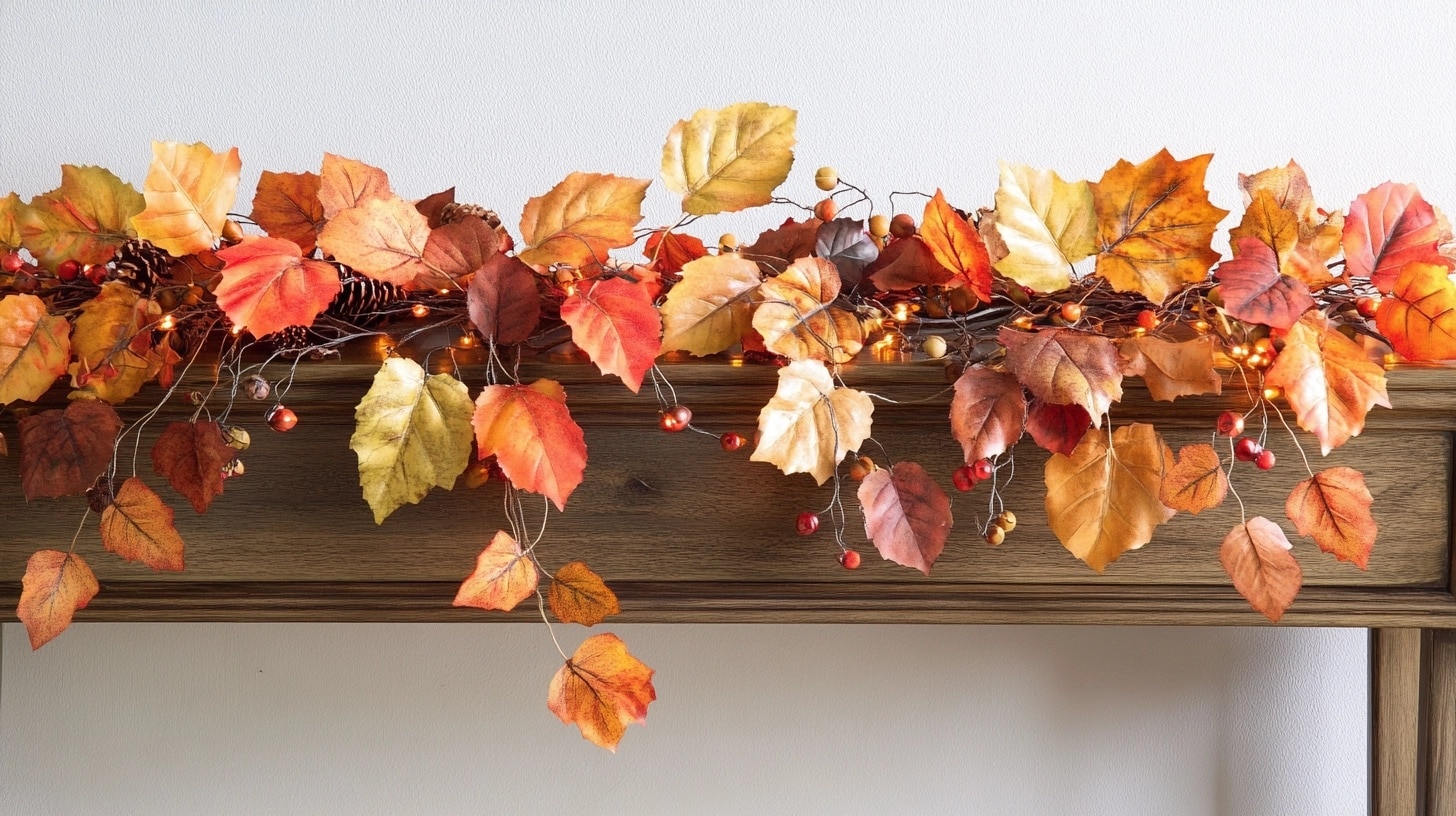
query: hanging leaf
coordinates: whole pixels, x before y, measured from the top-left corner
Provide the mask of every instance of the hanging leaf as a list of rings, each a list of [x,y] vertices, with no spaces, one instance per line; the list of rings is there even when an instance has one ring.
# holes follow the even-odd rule
[[[297,173],[277,173],[263,170],[253,201],[253,207],[250,218],[271,237],[289,240],[298,245],[302,255],[310,255],[314,251],[318,234],[327,220],[319,197],[321,186],[320,176],[311,172]]]
[[[1239,174],[1239,184],[1247,196],[1248,205],[1241,224],[1230,232],[1231,245],[1237,256],[1239,243],[1245,238],[1256,238],[1276,254],[1279,271],[1310,286],[1324,286],[1334,279],[1325,264],[1339,252],[1344,220],[1343,214],[1323,212],[1316,206],[1308,180],[1302,168],[1291,160],[1285,167],[1268,169],[1252,175]]]
[[[317,317],[325,311],[342,288],[338,272],[331,263],[304,258],[298,245],[288,239],[251,236],[215,254],[225,265],[215,291],[219,307],[236,328],[249,330],[255,337],[262,337],[292,326],[310,327]]]
[[[966,369],[954,384],[954,396],[951,403],[950,418],[952,436],[961,444],[966,464],[1000,455],[1013,447],[1023,434],[1027,411],[1027,403],[1022,385],[1014,375],[977,366]]]
[[[48,314],[45,302],[35,295],[15,294],[0,299],[0,406],[19,400],[37,401],[67,369],[70,352],[70,324],[62,317]]]
[[[865,516],[866,533],[884,558],[928,575],[932,566],[943,550],[952,525],[950,500],[920,464],[901,461],[890,468],[877,469],[864,478],[856,493]]]
[[[241,165],[237,148],[218,155],[201,142],[189,145],[172,142],[153,142],[153,160],[143,187],[146,209],[130,220],[138,237],[149,241],[176,257],[192,254],[212,249],[220,241],[227,216],[235,200]]]
[[[472,423],[476,433],[477,456],[482,459],[494,455],[504,474],[516,487],[545,495],[562,511],[568,497],[580,483],[587,459],[584,435],[567,410],[565,391],[557,381],[540,379],[529,385],[487,385],[477,398]]]
[[[583,562],[573,561],[561,567],[553,577],[548,596],[548,601],[554,615],[563,623],[579,623],[589,627],[601,622],[607,617],[621,613],[620,606],[616,596],[597,574]]]
[[[1440,255],[1438,245],[1452,238],[1449,228],[1442,225],[1433,207],[1422,198],[1415,185],[1386,182],[1355,198],[1344,222],[1342,241],[1346,262],[1345,274],[1351,277],[1368,277],[1373,285],[1383,293],[1391,291],[1403,267],[1411,263],[1450,264]]]
[[[20,468],[22,487],[27,500],[81,495],[109,468],[122,424],[114,409],[105,403],[83,400],[71,402],[65,409],[53,409],[23,417],[19,420]]]
[[[376,523],[381,524],[397,507],[420,502],[433,486],[450,489],[469,463],[474,407],[465,385],[449,374],[428,375],[418,363],[407,358],[391,357],[385,360],[355,412],[356,429],[349,442],[357,456],[363,497],[373,510]]]
[[[1027,415],[1026,430],[1035,444],[1049,452],[1070,456],[1092,424],[1091,417],[1081,405],[1048,403],[1034,398],[1029,404]]]
[[[707,256],[707,250],[702,241],[694,236],[660,229],[651,233],[645,242],[644,253],[650,266],[660,274],[665,276],[678,274],[686,264],[697,259]]]
[[[504,531],[498,531],[492,540],[478,556],[476,568],[463,582],[452,604],[456,607],[472,607],[495,611],[510,611],[521,602],[535,593],[538,585],[539,574],[535,565],[512,536]]]
[[[472,277],[467,292],[467,307],[472,323],[483,336],[503,345],[511,345],[524,342],[531,337],[540,320],[540,303],[535,276],[529,267],[516,257],[497,253],[489,257]]]
[[[28,561],[16,614],[26,628],[32,649],[38,649],[65,630],[71,624],[75,611],[85,608],[99,590],[99,585],[90,567],[79,554],[42,549],[33,554]]]
[[[548,696],[548,708],[564,723],[577,725],[583,737],[596,745],[615,752],[628,723],[645,723],[649,705],[657,698],[651,679],[654,671],[632,656],[617,635],[604,633],[587,638],[552,678]]]
[[[661,171],[665,187],[683,197],[682,210],[693,216],[737,211],[769,203],[773,192],[787,177],[794,158],[792,148],[795,142],[796,113],[793,109],[746,101],[718,110],[704,109],[697,111],[690,119],[677,122],[670,131],[662,154]]]
[[[385,171],[356,160],[332,154],[325,153],[323,158],[318,196],[326,220],[332,220],[343,211],[360,206],[371,200],[387,201],[395,198]]]
[[[1222,378],[1214,366],[1214,337],[1206,336],[1175,343],[1147,335],[1122,339],[1118,344],[1119,353],[1126,362],[1122,370],[1125,375],[1142,376],[1154,401],[1171,401],[1181,396],[1221,393]]]
[[[999,339],[1006,348],[1007,367],[1035,396],[1048,403],[1081,405],[1090,415],[1093,425],[1100,428],[1102,416],[1109,410],[1111,403],[1122,399],[1121,364],[1116,345],[1109,338],[1062,329],[1045,329],[1032,333],[1020,332],[1004,326],[999,333]]]
[[[796,261],[782,274],[764,281],[759,290],[760,304],[752,317],[753,328],[759,332],[769,350],[794,360],[816,359],[839,363],[849,362],[863,347],[863,328],[854,312],[831,305],[840,293],[841,284],[838,273],[833,264],[821,258],[804,258]]]
[[[814,252],[818,256],[833,263],[839,273],[843,286],[851,289],[859,285],[864,268],[878,257],[879,251],[877,244],[864,229],[864,222],[846,218],[840,218],[822,223],[817,233]]]
[[[1171,451],[1152,425],[1137,423],[1116,429],[1109,445],[1106,433],[1087,433],[1070,456],[1055,455],[1045,464],[1046,508],[1050,528],[1067,549],[1099,573],[1126,551],[1142,548],[1152,537],[1155,528],[1175,514],[1159,500],[1165,465],[1174,459]]]
[[[149,333],[143,329],[153,324],[161,310],[154,302],[142,299],[124,283],[113,281],[104,284],[97,296],[81,305],[81,314],[74,322],[71,338],[71,349],[75,359],[69,366],[73,386],[85,395],[118,405],[137,393],[151,373]]]
[[[430,233],[427,219],[408,202],[398,198],[379,199],[371,198],[354,207],[341,211],[331,219],[318,236],[318,245],[327,254],[358,272],[372,278],[403,287],[410,287],[417,277],[430,275],[431,270],[422,258]]]
[[[1160,491],[1160,501],[1171,509],[1196,514],[1221,505],[1227,495],[1228,481],[1220,457],[1213,447],[1205,442],[1185,446],[1179,450],[1176,464],[1171,464],[1165,472]]]
[[[1290,551],[1292,546],[1281,528],[1267,518],[1256,516],[1236,526],[1225,538],[1220,549],[1220,561],[1239,592],[1255,610],[1263,614],[1276,624],[1293,601],[1302,585],[1302,570]]]
[[[1225,311],[1235,319],[1287,330],[1298,321],[1301,315],[1317,305],[1305,284],[1280,272],[1278,261],[1273,250],[1256,238],[1246,238],[1239,242],[1235,258],[1220,263],[1213,274],[1220,285]]]
[[[234,457],[236,452],[228,446],[217,423],[212,421],[189,422],[175,421],[168,424],[151,450],[154,471],[189,501],[197,513],[204,513],[215,498],[223,492],[223,470]]]
[[[1369,360],[1362,347],[1341,334],[1318,312],[1310,312],[1285,335],[1285,347],[1265,374],[1265,385],[1283,389],[1287,400],[1296,413],[1298,425],[1318,437],[1324,455],[1361,432],[1366,415],[1373,406],[1390,407],[1383,367]]]
[[[1338,560],[1352,562],[1361,569],[1367,569],[1369,557],[1377,537],[1377,524],[1370,510],[1373,500],[1362,473],[1349,467],[1340,466],[1324,470],[1298,483],[1288,497],[1286,504],[1286,514],[1294,523],[1298,534],[1313,538],[1321,550],[1333,554]]]
[[[18,197],[9,208],[11,223],[5,242],[8,246],[24,245],[42,267],[52,270],[62,261],[73,260],[80,264],[97,264],[109,261],[119,246],[136,234],[132,228],[132,220],[146,205],[142,195],[108,170],[99,167],[63,165],[61,187],[32,199],[28,207],[16,208]]]
[[[1188,284],[1204,280],[1211,265],[1220,257],[1211,247],[1212,234],[1228,212],[1210,204],[1203,182],[1211,153],[1178,162],[1166,149],[1137,166],[1121,160],[1104,174],[1100,182],[1090,184],[1098,219],[1098,253],[1096,274],[1110,282],[1116,290],[1138,292],[1159,305],[1172,293]]]
[[[1451,279],[1448,266],[1417,262],[1408,264],[1402,269],[1388,297],[1382,299],[1376,314],[1376,325],[1393,349],[1408,360],[1421,361],[1446,360],[1456,358],[1456,284]]]
[[[157,494],[135,476],[125,480],[109,505],[102,511],[100,529],[102,544],[109,550],[129,561],[138,561],[156,570],[180,571],[184,569],[184,543],[174,525],[174,513]]]
[[[453,290],[459,288],[464,280],[498,253],[500,244],[499,233],[481,218],[466,218],[431,230],[424,250],[423,259],[430,271],[416,278],[415,285],[425,289]]]
[[[762,281],[757,264],[731,253],[695,259],[682,267],[680,281],[669,291],[661,310],[664,327],[663,351],[682,350],[699,357],[720,352],[733,346],[750,329],[752,322],[752,304]]]
[[[918,234],[939,263],[953,273],[952,279],[945,285],[952,288],[964,286],[982,303],[991,300],[991,265],[986,247],[975,227],[957,213],[947,202],[942,192],[938,189],[926,206]]]
[[[740,255],[758,263],[765,274],[776,274],[786,269],[793,261],[813,255],[817,244],[818,231],[824,223],[816,218],[809,218],[801,222],[789,218],[779,227],[761,233],[754,244],[741,249]]]
[[[874,406],[869,397],[860,391],[836,386],[826,366],[820,361],[802,359],[779,369],[777,392],[760,412],[758,426],[760,438],[750,460],[773,463],[786,474],[809,472],[820,485],[832,476],[837,465],[849,451],[856,450],[869,437]]]
[[[650,181],[601,174],[573,172],[543,196],[530,198],[522,214],[520,225],[522,238],[529,248],[518,255],[527,264],[549,265],[563,262],[582,268],[593,263],[605,263],[609,249],[630,246],[635,240],[633,229],[642,218],[641,205]]]
[[[932,251],[917,234],[906,238],[893,241],[881,252],[876,261],[864,269],[864,274],[878,288],[885,291],[901,291],[913,289],[920,286],[946,286],[952,281],[953,273],[938,261]]]
[[[584,351],[603,373],[619,376],[630,391],[637,393],[647,370],[651,368],[661,348],[662,320],[651,299],[643,289],[620,278],[608,278],[584,285],[562,303],[560,316],[571,328],[573,342]]]
[[[1007,277],[1038,292],[1051,293],[1068,287],[1072,281],[1072,265],[1096,252],[1098,223],[1091,190],[1086,181],[1065,182],[1053,170],[1036,170],[1028,166],[1001,162],[1000,181],[995,198],[995,230],[1006,250],[1004,257],[995,262],[995,269]]]

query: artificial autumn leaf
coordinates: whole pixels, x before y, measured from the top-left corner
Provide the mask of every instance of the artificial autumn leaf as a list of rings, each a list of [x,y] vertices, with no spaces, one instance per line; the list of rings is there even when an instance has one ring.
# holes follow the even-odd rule
[[[477,398],[472,423],[475,430],[478,458],[494,455],[505,476],[518,488],[545,495],[562,511],[568,497],[580,483],[587,458],[584,436],[567,409],[565,391],[557,381],[540,379],[529,385],[488,385]]]
[[[500,234],[481,218],[466,218],[431,230],[422,256],[431,271],[420,276],[415,282],[418,287],[431,289],[452,289],[460,286],[460,282],[473,273],[499,252]]]
[[[119,246],[134,235],[132,220],[147,205],[142,195],[108,170],[99,167],[63,165],[61,187],[32,199],[28,207],[12,212],[16,222],[6,237],[8,246],[18,230],[21,244],[30,251],[40,265],[52,270],[62,261],[73,260],[81,264],[105,263],[110,260]]]
[[[1376,314],[1376,325],[1393,349],[1408,360],[1423,361],[1456,359],[1456,284],[1450,279],[1450,269],[1444,265],[1416,262],[1404,266],[1388,296],[1382,299]]]
[[[323,210],[324,220],[331,220],[345,210],[359,206],[370,200],[389,200],[395,198],[385,171],[356,160],[325,152],[322,163],[318,198]]]
[[[177,257],[212,249],[220,240],[227,215],[235,200],[241,164],[237,148],[230,148],[226,153],[216,154],[206,145],[200,142],[189,145],[173,142],[153,142],[153,160],[143,186],[147,209],[130,220],[138,237],[147,240]]]
[[[1263,614],[1276,624],[1293,601],[1302,585],[1302,570],[1290,551],[1292,546],[1283,531],[1277,524],[1262,516],[1256,516],[1238,525],[1224,538],[1220,550],[1220,561],[1239,592],[1255,610]]]
[[[1221,459],[1213,447],[1205,442],[1185,446],[1179,450],[1176,464],[1169,464],[1165,471],[1160,491],[1160,501],[1171,509],[1196,514],[1221,505],[1227,495],[1228,481]]]
[[[1392,291],[1402,268],[1411,263],[1447,263],[1440,254],[1438,246],[1451,238],[1449,229],[1444,228],[1433,207],[1422,198],[1415,185],[1386,182],[1355,198],[1345,219],[1342,240],[1346,263],[1345,274],[1351,277],[1367,277],[1381,293]]]
[[[1280,272],[1311,286],[1322,286],[1334,280],[1325,264],[1340,251],[1344,217],[1341,213],[1327,214],[1317,208],[1306,176],[1302,168],[1292,160],[1284,167],[1271,168],[1252,175],[1239,174],[1239,184],[1249,200],[1241,225],[1230,231],[1231,243],[1237,256],[1239,242],[1246,237],[1257,238],[1276,253]],[[1293,220],[1293,241],[1290,235],[1290,215]]]
[[[156,570],[181,571],[184,567],[184,543],[174,526],[174,513],[157,494],[135,476],[124,481],[111,502],[102,512],[100,526],[101,539],[104,547],[129,561],[138,561]]]
[[[643,289],[620,278],[608,278],[581,287],[563,302],[560,311],[562,320],[572,328],[572,341],[586,353],[604,374],[615,374],[634,393],[638,392],[646,372],[651,367],[661,348],[662,320],[654,304]]]
[[[548,708],[565,724],[576,724],[584,738],[599,746],[615,752],[628,724],[633,722],[644,723],[650,703],[656,700],[656,693],[651,681],[653,670],[631,655],[622,641],[614,634],[604,633],[587,638],[552,678],[548,695]]]
[[[436,229],[444,225],[442,218],[446,206],[455,203],[455,187],[450,188],[428,196],[415,202],[416,209],[425,216],[431,229]]]
[[[953,273],[952,279],[945,285],[954,288],[965,286],[981,303],[991,300],[991,266],[987,249],[975,226],[959,215],[947,202],[942,192],[938,189],[926,206],[918,234],[937,261]]]
[[[1116,290],[1140,293],[1156,304],[1161,304],[1168,295],[1186,285],[1204,280],[1211,265],[1220,258],[1210,245],[1218,224],[1229,212],[1211,205],[1203,184],[1211,153],[1178,162],[1165,149],[1137,166],[1120,159],[1098,182],[1090,184],[1098,220],[1096,275],[1109,281]]]
[[[786,474],[809,472],[820,485],[832,476],[837,465],[850,450],[856,450],[869,437],[874,406],[868,395],[853,389],[836,386],[825,364],[815,360],[800,360],[779,369],[777,392],[759,413],[759,440],[750,460],[773,463]]]
[[[669,291],[661,310],[664,329],[662,351],[682,350],[699,357],[731,348],[750,328],[752,323],[752,303],[763,280],[757,264],[734,253],[727,253],[693,260],[682,267],[680,281]]]
[[[884,558],[928,575],[933,564],[942,552],[952,525],[950,500],[920,464],[901,461],[890,468],[878,468],[863,479],[857,491],[857,496],[865,516],[866,533]]]
[[[816,235],[814,254],[834,264],[840,275],[843,286],[851,289],[859,285],[864,269],[879,256],[878,243],[865,232],[864,222],[847,218],[840,218],[822,223]]]
[[[906,238],[893,241],[881,252],[876,260],[865,269],[863,274],[878,288],[885,291],[901,291],[923,286],[944,286],[951,282],[954,274],[937,260],[934,253],[917,234]]]
[[[21,221],[26,207],[17,193],[12,192],[7,196],[0,198],[0,248],[7,250],[13,250],[22,247],[23,237],[21,229]]]
[[[23,417],[19,420],[20,468],[23,491],[28,500],[83,494],[110,465],[122,423],[115,410],[105,403],[82,400],[72,402],[64,409],[54,409]]]
[[[256,337],[262,337],[292,326],[310,326],[340,292],[342,285],[337,271],[333,264],[303,257],[300,246],[289,239],[249,236],[239,243],[219,251],[216,256],[225,264],[215,290],[218,306],[237,329],[246,329]]]
[[[402,287],[409,287],[420,275],[427,275],[432,271],[422,258],[430,234],[427,219],[405,200],[396,197],[384,199],[371,198],[332,217],[318,236],[318,245],[323,251],[361,274]]]
[[[1288,329],[1298,321],[1301,315],[1316,305],[1305,283],[1281,273],[1279,262],[1274,250],[1257,238],[1245,237],[1238,242],[1235,257],[1219,264],[1214,273],[1222,294],[1224,311],[1236,319],[1280,329]]]
[[[1092,424],[1091,417],[1081,405],[1049,403],[1039,399],[1032,399],[1027,410],[1026,429],[1035,444],[1049,452],[1070,456]]]
[[[1110,446],[1107,433],[1087,433],[1070,456],[1053,455],[1044,468],[1047,491],[1045,502],[1049,526],[1069,551],[1099,572],[1126,551],[1140,548],[1152,539],[1154,529],[1175,514],[1159,500],[1166,465],[1174,459],[1171,450],[1152,426],[1138,422],[1113,431]]]
[[[1086,181],[1066,182],[1053,171],[1002,162],[1000,166],[1000,183],[995,195],[994,229],[1005,249],[1005,255],[994,263],[995,269],[1005,276],[1038,292],[1047,293],[1064,289],[1071,284],[1072,265],[1091,255],[1096,250],[1097,216],[1090,187]]]
[[[1361,569],[1367,569],[1369,557],[1377,537],[1377,524],[1370,510],[1373,501],[1362,472],[1348,467],[1340,466],[1323,470],[1298,483],[1286,500],[1286,514],[1293,522],[1300,535],[1312,537],[1323,551],[1333,554],[1339,560],[1352,562]]]
[[[840,294],[841,282],[835,266],[823,258],[800,258],[781,274],[765,281],[758,290],[761,301],[752,318],[753,328],[759,332],[768,350],[794,360],[819,359],[841,364],[850,361],[863,347],[863,328],[854,312],[831,305]]]
[[[816,218],[809,218],[801,222],[788,218],[780,227],[762,232],[753,244],[743,248],[739,254],[757,262],[769,274],[781,272],[797,259],[813,255],[817,244],[818,231],[824,223]]]
[[[154,323],[161,310],[154,302],[143,299],[127,285],[117,280],[104,284],[97,296],[81,305],[81,313],[72,326],[71,347],[75,360],[69,367],[73,385],[79,392],[116,405],[135,395],[153,372],[151,367],[149,335],[144,329]]]
[[[793,109],[746,101],[717,110],[700,109],[690,119],[677,122],[670,131],[663,149],[661,171],[665,187],[683,197],[682,210],[694,216],[736,211],[769,203],[774,189],[786,179],[792,166],[797,114]]]
[[[0,298],[0,406],[17,400],[34,401],[39,399],[66,370],[70,352],[70,325],[63,317],[48,314],[45,302],[35,295],[17,294]]]
[[[644,253],[651,267],[662,275],[674,275],[679,273],[686,264],[694,260],[707,256],[707,250],[702,241],[694,236],[661,229],[653,232],[647,239],[644,249]]]
[[[483,336],[499,344],[510,345],[523,342],[530,338],[540,320],[540,298],[537,291],[535,276],[529,267],[519,259],[498,252],[487,259],[473,274],[467,290],[467,307],[472,323]]]
[[[1126,361],[1123,371],[1125,375],[1141,376],[1154,400],[1171,401],[1181,396],[1221,393],[1222,378],[1214,367],[1214,337],[1206,336],[1176,343],[1145,335],[1121,340],[1118,344],[1119,353]]]
[[[79,554],[41,549],[29,557],[16,614],[26,628],[32,649],[37,649],[58,635],[69,626],[76,611],[84,608],[100,589],[92,569]]]
[[[608,250],[632,244],[635,239],[633,228],[642,219],[641,206],[649,181],[604,174],[573,172],[544,195],[529,199],[523,211],[520,224],[522,239],[530,247],[518,255],[524,263],[546,265],[564,263],[580,267],[606,262]]]
[[[166,479],[172,488],[189,500],[197,513],[204,513],[215,498],[223,492],[223,469],[235,457],[236,451],[228,446],[217,423],[212,421],[187,422],[175,421],[168,424],[151,450],[154,471]]]
[[[1022,385],[1014,375],[977,366],[966,369],[954,384],[954,394],[950,409],[951,435],[961,444],[966,464],[997,456],[1012,448],[1023,434],[1027,411],[1027,403]]]
[[[250,218],[271,237],[286,239],[298,245],[302,254],[307,255],[313,253],[318,233],[326,222],[323,206],[319,199],[320,176],[311,172],[297,173],[278,173],[263,170],[256,190]]]
[[[476,568],[463,582],[452,604],[456,607],[470,607],[498,611],[510,611],[521,601],[535,593],[539,579],[539,573],[534,563],[512,536],[504,531],[498,531],[478,557]]]
[[[1048,403],[1079,405],[1086,409],[1095,427],[1100,427],[1102,417],[1109,410],[1111,403],[1121,399],[1122,368],[1116,345],[1109,338],[1063,329],[1046,329],[1029,333],[1002,327],[998,337],[1006,349],[1007,368],[1037,397]]]
[[[474,407],[466,386],[447,373],[430,375],[415,361],[395,356],[385,360],[355,412],[356,429],[349,441],[359,460],[360,485],[379,525],[395,510],[406,503],[418,503],[435,485],[449,490],[469,463]]]
[[[1383,367],[1371,361],[1362,347],[1340,333],[1318,311],[1307,314],[1285,334],[1285,346],[1265,375],[1265,385],[1281,388],[1294,411],[1299,425],[1319,439],[1323,455],[1362,431],[1366,414],[1374,406],[1391,407],[1386,391],[1386,379]]]
[[[548,601],[554,615],[563,623],[579,623],[589,627],[595,625],[611,615],[619,614],[621,610],[617,597],[598,575],[583,562],[573,561],[561,567],[554,576],[548,593]]]

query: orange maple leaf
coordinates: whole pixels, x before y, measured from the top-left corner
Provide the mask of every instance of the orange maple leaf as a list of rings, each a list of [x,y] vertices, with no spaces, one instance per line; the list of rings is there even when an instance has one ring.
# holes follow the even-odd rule
[[[550,607],[558,619],[565,623],[579,623],[589,627],[599,623],[607,617],[620,613],[620,605],[617,597],[601,578],[583,562],[573,561],[561,567],[553,577],[548,596]]]
[[[953,273],[952,279],[944,285],[953,288],[966,285],[980,302],[991,300],[991,263],[986,246],[976,228],[950,206],[939,188],[935,194],[926,206],[918,233],[938,262]]]
[[[32,649],[37,649],[64,631],[70,624],[76,611],[85,607],[100,589],[92,569],[79,554],[43,549],[33,554],[28,561],[16,614],[26,627]]]
[[[507,478],[518,488],[546,495],[563,511],[568,497],[581,482],[587,456],[584,435],[571,416],[566,404],[566,394],[559,382],[547,379],[540,379],[529,385],[487,385],[478,397],[472,423],[475,430],[478,455],[481,459],[494,455]]]
[[[1449,268],[1443,265],[1415,262],[1402,268],[1388,297],[1383,298],[1376,314],[1377,327],[1390,342],[1393,349],[1407,359],[1419,361],[1456,359],[1456,285],[1451,281]]]
[[[215,290],[218,305],[237,329],[248,329],[254,336],[262,337],[292,326],[310,326],[340,292],[342,284],[336,268],[327,262],[304,258],[298,245],[289,239],[265,237],[246,237],[240,243],[217,252],[217,257],[224,262],[221,279]]]
[[[287,239],[297,244],[304,255],[311,254],[315,246],[317,235],[327,221],[323,206],[319,199],[320,176],[313,173],[278,173],[263,170],[256,190],[250,218],[267,232],[270,237]]]
[[[552,678],[548,695],[548,708],[565,723],[577,725],[583,737],[601,747],[615,751],[628,725],[633,722],[645,723],[649,705],[657,698],[651,679],[653,671],[627,651],[625,644],[614,634],[604,633],[587,638]]]
[[[1335,330],[1320,312],[1309,312],[1286,333],[1284,348],[1266,374],[1265,385],[1282,388],[1300,426],[1319,438],[1323,455],[1362,431],[1366,414],[1374,406],[1391,407],[1387,394],[1384,368],[1370,360],[1362,347]]]

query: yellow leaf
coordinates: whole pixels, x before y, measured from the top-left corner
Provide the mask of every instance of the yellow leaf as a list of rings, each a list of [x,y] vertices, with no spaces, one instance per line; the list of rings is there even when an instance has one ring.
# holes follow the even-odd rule
[[[11,250],[21,247],[23,240],[20,223],[25,210],[25,206],[16,193],[12,192],[0,201],[0,248]]]
[[[132,218],[143,210],[143,197],[131,186],[104,168],[63,165],[61,186],[55,190],[32,199],[31,204],[15,215],[23,244],[43,267],[54,270],[60,262],[70,259],[82,264],[108,262],[121,244],[133,236]]]
[[[504,531],[498,531],[488,545],[478,556],[476,569],[463,582],[452,605],[458,607],[474,607],[488,610],[509,611],[536,591],[539,580],[538,570],[513,537]]]
[[[1314,287],[1326,285],[1334,279],[1325,263],[1341,250],[1344,215],[1338,212],[1330,214],[1322,213],[1316,206],[1308,180],[1302,168],[1292,160],[1284,167],[1271,168],[1252,175],[1239,174],[1239,185],[1246,195],[1247,208],[1241,224],[1230,232],[1230,242],[1236,253],[1241,239],[1254,236],[1276,252],[1280,272]]]
[[[148,240],[177,257],[212,249],[220,240],[227,215],[234,203],[241,165],[236,147],[218,155],[201,142],[189,145],[172,142],[153,142],[154,157],[143,188],[147,209],[131,220],[138,237]]]
[[[17,400],[36,401],[65,372],[70,353],[70,326],[64,318],[48,314],[44,301],[33,295],[16,294],[0,299],[0,406]]]
[[[371,388],[356,409],[356,428],[349,445],[357,453],[363,496],[373,510],[376,523],[382,523],[393,511],[407,503],[418,503],[434,485],[450,490],[468,464],[473,432],[471,421],[475,407],[464,384],[448,374],[428,375],[418,363],[406,358],[390,357],[376,374]]]
[[[761,302],[753,316],[752,325],[761,334],[767,349],[795,360],[816,359],[839,363],[849,362],[863,348],[863,330],[857,316],[850,311],[831,305],[840,293],[841,283],[838,272],[832,263],[822,258],[800,258],[792,263],[783,273],[764,282],[759,291]]]
[[[698,258],[683,265],[680,280],[669,292],[661,308],[665,332],[662,351],[683,350],[697,356],[712,354],[726,350],[739,341],[752,324],[752,303],[762,281],[757,264],[733,253]]]
[[[1065,182],[1053,170],[1037,170],[1025,165],[1015,165],[1002,162],[1000,170],[1000,183],[995,196],[995,229],[1006,248],[1007,255],[995,263],[995,268],[1005,276],[1039,292],[1055,292],[1070,285],[1073,264],[1091,255],[1096,250],[1097,218],[1091,190],[1086,181]]]
[[[523,211],[520,224],[522,239],[530,247],[518,256],[527,264],[569,263],[578,267],[604,263],[609,249],[627,246],[634,242],[633,228],[641,219],[641,205],[650,181],[603,174],[574,172],[544,195],[529,199]]]
[[[573,561],[561,567],[554,576],[548,595],[548,600],[553,613],[564,623],[580,623],[589,627],[599,623],[607,617],[620,613],[620,605],[616,596],[600,577],[583,562]]]
[[[422,258],[430,233],[427,219],[410,203],[397,197],[388,199],[368,199],[357,206],[342,211],[325,226],[318,236],[317,244],[326,253],[364,275],[399,286],[408,287],[419,275],[432,273]]]
[[[668,189],[683,196],[682,208],[685,213],[703,215],[736,211],[769,203],[774,189],[785,180],[792,166],[797,114],[794,110],[755,102],[735,104],[719,110],[703,109],[674,125],[664,146],[661,167],[663,180]]]
[[[832,476],[837,465],[849,451],[857,449],[869,437],[874,406],[869,397],[860,391],[836,386],[826,366],[820,361],[802,359],[779,369],[777,391],[760,413],[758,426],[760,439],[750,461],[771,462],[786,474],[808,472],[821,484]]]
[[[142,299],[124,283],[113,281],[104,285],[98,295],[81,306],[81,314],[75,321],[71,338],[72,351],[76,360],[69,367],[73,386],[79,390],[70,396],[91,396],[112,404],[119,404],[137,393],[150,375],[150,344],[144,335],[139,336],[143,326],[153,323],[161,309],[152,301]]]

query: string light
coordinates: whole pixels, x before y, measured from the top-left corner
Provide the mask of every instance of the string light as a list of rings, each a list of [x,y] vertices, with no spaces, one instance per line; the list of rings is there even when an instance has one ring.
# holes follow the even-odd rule
[[[421,303],[413,306],[410,313],[416,318],[423,318],[429,315],[430,312],[429,307]]]
[[[469,348],[474,346],[476,342],[474,335],[468,333],[461,336],[459,340],[459,346],[465,348]]]
[[[163,316],[159,324],[159,328],[163,331],[170,331],[176,328],[176,320],[172,314],[168,314]]]
[[[1268,386],[1263,389],[1262,395],[1265,400],[1272,401],[1279,399],[1283,394],[1282,389],[1276,386]]]
[[[894,319],[898,322],[903,322],[907,320],[910,313],[908,305],[902,302],[895,305],[893,312]]]

